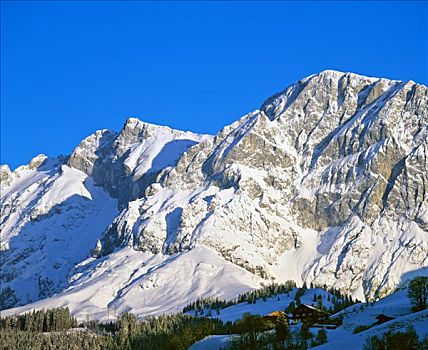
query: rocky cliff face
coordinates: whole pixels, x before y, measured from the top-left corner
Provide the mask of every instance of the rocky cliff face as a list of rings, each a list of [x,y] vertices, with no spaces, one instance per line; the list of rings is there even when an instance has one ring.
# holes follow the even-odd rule
[[[329,71],[306,78],[266,101],[261,108],[220,132],[214,139],[193,146],[181,158],[175,168],[156,180],[146,193],[146,197],[134,204],[117,219],[102,240],[110,247],[112,242],[131,242],[134,248],[169,254],[190,249],[198,243],[212,247],[226,259],[264,278],[275,279],[294,266],[282,267],[280,255],[294,250],[304,253],[308,247],[300,245],[306,230],[317,231],[317,256],[300,271],[301,278],[307,282],[339,286],[360,296],[372,297],[388,293],[398,283],[403,270],[416,269],[427,264],[427,134],[427,88],[412,82],[406,83]]]
[[[93,178],[97,184],[106,188],[114,198],[118,198],[122,207],[130,201],[144,196],[144,191],[154,180],[160,171],[174,165],[178,159],[188,148],[209,136],[174,130],[169,128],[142,122],[135,118],[128,119],[120,133],[104,130],[98,131],[82,141],[72,153],[68,161],[69,166],[82,171]]]
[[[91,274],[100,269],[97,260],[108,261],[109,257],[124,249],[140,251],[148,256],[162,256],[165,260],[158,266],[157,279],[165,267],[177,260],[167,258],[185,255],[202,245],[223,259],[257,276],[258,281],[293,279],[297,281],[337,287],[359,298],[374,298],[389,293],[400,283],[403,273],[428,266],[428,88],[413,82],[402,82],[331,71],[326,71],[299,81],[266,101],[261,108],[245,116],[213,137],[178,131],[129,119],[120,133],[99,131],[82,141],[62,167],[77,172],[108,191],[110,197],[118,199],[119,213],[93,244],[92,251],[95,261],[86,267]],[[17,183],[9,168],[1,168],[1,179],[9,193],[1,198],[7,201]],[[135,278],[135,270],[125,289],[142,279],[138,294],[153,280],[153,270],[142,272],[140,278]],[[61,283],[72,287],[82,273],[68,266],[69,280]],[[110,303],[124,303],[128,292],[114,292]],[[14,221],[14,229],[19,237],[19,221]],[[11,261],[10,252],[5,250],[6,264]],[[8,282],[12,291],[15,287],[13,278]],[[11,224],[7,216],[1,225]]]

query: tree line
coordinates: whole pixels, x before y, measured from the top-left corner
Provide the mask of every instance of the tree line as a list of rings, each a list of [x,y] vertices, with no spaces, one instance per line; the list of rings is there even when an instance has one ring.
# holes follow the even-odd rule
[[[196,301],[186,305],[183,309],[183,313],[194,311],[196,316],[203,316],[214,317],[220,314],[222,309],[245,302],[253,304],[260,300],[266,301],[269,298],[277,296],[279,301],[279,295],[284,294],[289,295],[296,287],[295,281],[288,281],[282,284],[274,283],[263,286],[258,289],[241,294],[236,298],[229,300],[222,300],[218,298],[210,297],[199,297]],[[314,306],[331,313],[336,313],[358,302],[360,302],[334,288],[327,288],[327,286],[316,286],[311,283],[309,288],[313,289],[318,288],[323,289],[328,292],[327,296],[327,300],[333,304],[333,307],[327,308],[323,303],[321,295],[314,294]],[[297,306],[301,304],[301,297],[309,290],[305,282],[302,287],[297,289],[294,299],[286,309],[286,312],[291,312]]]
[[[303,349],[303,343],[320,344],[326,341],[326,336],[321,329],[316,336],[310,333],[307,326],[302,326],[301,332],[295,333],[290,331],[286,318],[280,316],[276,322],[257,315],[245,314],[240,321],[224,323],[220,320],[181,314],[153,317],[149,317],[139,320],[135,315],[128,313],[122,314],[116,322],[103,323],[96,321],[89,321],[78,324],[70,314],[68,308],[59,309],[41,310],[17,316],[8,316],[0,320],[0,336],[1,340],[0,349],[9,350],[25,350],[29,349],[40,350],[79,350],[83,349],[98,350],[185,350],[192,344],[210,335],[231,334],[236,335],[226,348],[233,349],[262,349],[266,346],[275,349]],[[267,332],[275,329],[275,333]]]
[[[186,349],[195,342],[209,335],[218,334],[227,334],[235,332],[236,328],[233,323],[229,322],[225,324],[219,320],[215,319],[203,318],[180,314],[155,317],[149,317],[139,320],[135,315],[128,313],[121,315],[116,322],[103,323],[96,321],[89,321],[78,324],[75,318],[71,316],[68,307],[55,309],[34,311],[23,315],[5,317],[0,319],[0,336],[1,340],[0,349],[8,350],[49,349],[61,350],[80,349],[127,350],[142,349],[177,350]]]
[[[287,295],[297,287],[294,281],[288,281],[282,284],[274,283],[263,286],[258,289],[241,294],[236,298],[229,300],[222,300],[218,298],[210,297],[205,298],[201,297],[194,302],[187,305],[183,308],[183,313],[194,311],[196,316],[203,316],[214,317],[220,314],[222,309],[245,302],[253,304],[260,300],[266,301],[269,298],[278,296],[282,294]],[[339,290],[334,288],[327,288],[327,286],[316,286],[311,283],[310,288],[321,288],[325,290],[329,293],[327,298],[334,306],[329,308],[324,306],[321,298],[315,296],[315,306],[331,313],[336,313],[360,301],[353,300],[351,296],[344,294]],[[295,307],[301,304],[301,297],[309,290],[305,282],[302,287],[297,289],[294,300],[287,309],[287,312],[291,312]]]
[[[217,298],[209,297],[206,298],[202,297],[187,305],[183,309],[183,313],[194,311],[198,314],[203,315],[205,309],[213,310],[217,311],[243,302],[254,303],[261,298],[265,300],[270,297],[291,292],[296,286],[295,281],[287,281],[281,284],[273,283],[245,293],[237,295],[239,297],[229,300],[221,300]]]
[[[77,321],[70,313],[68,307],[65,308],[61,307],[47,310],[37,310],[21,315],[4,317],[0,319],[0,329],[3,330],[13,329],[22,331],[39,333],[44,332],[58,332],[67,330],[73,327],[77,327]]]

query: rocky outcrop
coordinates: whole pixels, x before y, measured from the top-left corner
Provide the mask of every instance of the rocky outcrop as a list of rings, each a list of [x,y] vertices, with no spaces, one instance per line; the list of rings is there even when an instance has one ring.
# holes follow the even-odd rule
[[[0,177],[1,187],[5,187],[10,186],[10,185],[12,181],[12,173],[8,165],[1,165],[0,168]]]
[[[121,208],[125,207],[128,202],[143,196],[147,187],[154,182],[159,172],[166,168],[174,166],[182,154],[190,147],[200,141],[210,137],[203,135],[199,135],[189,132],[180,131],[165,127],[142,122],[135,118],[129,118],[121,131],[117,133],[107,130],[100,130],[83,140],[72,153],[68,161],[68,165],[84,172],[93,178],[97,184],[106,188],[114,198],[118,198]]]

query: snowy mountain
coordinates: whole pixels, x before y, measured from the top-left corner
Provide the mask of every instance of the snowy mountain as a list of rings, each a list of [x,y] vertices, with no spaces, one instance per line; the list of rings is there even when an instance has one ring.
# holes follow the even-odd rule
[[[119,133],[106,130],[98,131],[81,142],[69,157],[54,159],[38,156],[28,165],[11,172],[7,166],[1,167],[1,309],[24,305],[4,313],[14,313],[36,308],[68,305],[78,317],[105,318],[128,310],[143,315],[177,311],[200,296],[218,296],[226,299],[270,281],[292,280],[336,287],[362,300],[387,295],[406,279],[403,274],[428,267],[428,88],[415,83],[365,77],[350,73],[325,71],[299,81],[266,101],[260,108],[226,127],[213,137],[184,132],[129,119]]]

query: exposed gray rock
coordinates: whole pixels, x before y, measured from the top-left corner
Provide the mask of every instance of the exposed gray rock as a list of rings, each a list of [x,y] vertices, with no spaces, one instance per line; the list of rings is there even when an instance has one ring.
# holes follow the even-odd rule
[[[422,85],[360,76],[355,74],[326,71],[300,81],[266,101],[261,108],[221,131],[215,138],[193,146],[181,157],[176,166],[157,178],[158,184],[149,190],[141,203],[141,215],[133,221],[133,244],[136,249],[170,253],[190,249],[196,244],[204,244],[214,248],[227,259],[267,278],[275,278],[283,267],[277,257],[298,248],[305,256],[305,230],[317,231],[318,245],[324,246],[323,238],[334,230],[336,237],[329,237],[335,243],[324,252],[313,257],[300,272],[303,280],[338,286],[357,295],[371,297],[385,293],[398,283],[402,272],[427,265],[427,183],[427,111],[428,89]],[[419,253],[402,246],[403,234],[419,247]],[[130,242],[130,231],[119,234]]]
[[[66,167],[63,158],[53,165],[41,156],[13,172],[6,166],[1,167],[2,195],[1,229],[8,234],[1,244],[9,266],[0,277],[7,286],[0,301],[9,306],[48,296],[67,286],[68,280],[56,280],[34,268],[28,274],[26,285],[34,282],[38,294],[24,295],[11,287],[20,284],[25,262],[34,261],[45,270],[58,270],[64,277],[67,265],[71,283],[78,280],[81,273],[91,276],[96,264],[70,270],[70,262],[57,261],[51,266],[46,266],[46,258],[37,254],[49,240],[45,237],[28,239],[13,252],[9,247],[10,237],[18,237],[22,232],[29,234],[31,227],[42,227],[48,221],[58,225],[57,218],[66,217],[64,232],[75,232],[72,223],[99,214],[104,210],[115,217],[101,236],[91,231],[92,257],[109,260],[109,256],[123,245],[152,254],[177,256],[200,245],[211,248],[225,259],[267,280],[306,282],[336,287],[359,298],[376,298],[392,291],[399,284],[404,273],[428,266],[428,88],[415,83],[365,77],[349,73],[326,71],[301,80],[270,98],[257,110],[226,127],[213,137],[174,130],[130,118],[119,133],[106,130],[98,131],[81,142],[68,158]],[[65,193],[69,179],[77,183],[73,199],[63,198],[67,205],[53,199],[51,193]],[[119,203],[120,213],[102,206],[107,197],[98,186],[104,187]],[[24,175],[28,185],[14,189]],[[66,187],[56,192],[51,189],[59,183]],[[98,187],[88,186],[92,179]],[[90,197],[97,194],[98,202]]]
[[[68,162],[69,166],[80,170],[93,177],[97,184],[106,188],[114,198],[118,198],[121,208],[125,207],[128,202],[143,196],[146,188],[154,182],[157,176],[164,168],[175,165],[180,156],[190,147],[200,141],[209,137],[142,122],[135,118],[129,118],[121,131],[117,133],[107,130],[98,131],[83,140],[72,153]]]

